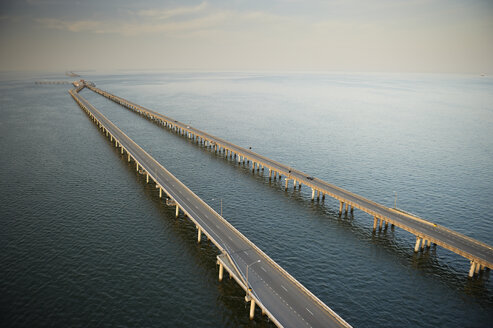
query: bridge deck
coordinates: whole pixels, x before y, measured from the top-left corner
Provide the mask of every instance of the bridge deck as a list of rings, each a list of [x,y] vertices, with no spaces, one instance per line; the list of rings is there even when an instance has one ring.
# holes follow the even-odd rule
[[[381,228],[383,222],[392,224],[417,236],[415,251],[419,250],[420,242],[422,250],[426,240],[429,244],[434,243],[471,260],[470,276],[484,268],[493,268],[493,247],[464,235],[410,214],[384,206],[319,179],[310,177],[305,173],[258,154],[248,149],[239,146],[178,121],[95,87],[91,85],[89,89],[119,104],[167,127],[179,131],[188,136],[212,146],[215,150],[222,150],[234,155],[240,162],[241,158],[252,162],[253,169],[261,167],[269,169],[269,176],[283,175],[286,179],[286,189],[288,185],[288,181],[292,180],[296,183],[302,184],[312,188],[312,200],[316,192],[324,198],[326,194],[340,201],[340,214],[345,204],[347,213],[348,206],[359,209],[374,216],[374,230],[379,219]]]
[[[78,104],[115,143],[120,148],[122,153],[127,152],[129,162],[131,157],[137,164],[137,171],[141,166],[147,177],[147,181],[151,178],[159,189],[160,195],[163,190],[176,204],[177,210],[181,209],[190,220],[197,226],[199,243],[202,232],[211,240],[222,253],[218,258],[221,279],[224,267],[247,293],[246,300],[251,301],[253,309],[256,303],[279,327],[351,327],[346,322],[264,253],[182,183],[95,108],[85,99],[77,93],[81,88],[69,91],[71,95]]]

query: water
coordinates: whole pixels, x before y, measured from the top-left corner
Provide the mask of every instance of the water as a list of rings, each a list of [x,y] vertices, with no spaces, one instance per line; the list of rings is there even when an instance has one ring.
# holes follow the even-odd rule
[[[56,74],[1,74],[0,79],[0,182],[0,226],[0,326],[156,326],[205,327],[272,326],[265,317],[249,322],[242,291],[232,280],[217,281],[216,250],[209,242],[196,243],[196,229],[185,219],[174,219],[174,210],[164,207],[154,187],[137,174],[69,96],[66,85],[33,85],[36,79],[67,79]],[[493,77],[434,75],[220,73],[116,73],[83,76],[106,90],[245,147],[391,207],[397,192],[397,206],[492,245],[493,181]],[[222,198],[224,217],[352,325],[356,327],[489,327],[493,318],[493,288],[488,274],[473,280],[467,278],[468,264],[465,259],[439,247],[421,254],[413,254],[414,236],[398,229],[372,234],[372,218],[358,210],[350,218],[338,218],[338,204],[329,198],[323,203],[311,202],[309,189],[284,191],[279,182],[273,182],[157,126],[85,89],[80,93],[218,212]]]

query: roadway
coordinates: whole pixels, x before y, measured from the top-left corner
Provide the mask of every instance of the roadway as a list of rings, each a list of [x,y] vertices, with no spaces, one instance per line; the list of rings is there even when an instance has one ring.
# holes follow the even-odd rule
[[[218,247],[221,252],[229,257],[234,265],[236,272],[241,278],[244,288],[247,284],[252,290],[251,295],[261,307],[277,325],[284,327],[351,327],[347,323],[258,248],[154,159],[80,95],[71,90],[71,94],[101,126],[106,131],[115,138],[121,147],[136,161],[166,194],[176,202],[183,211],[196,225],[213,243]],[[246,281],[247,271],[248,264],[248,282]]]
[[[308,174],[290,167],[258,154],[249,149],[244,148],[183,123],[95,87],[93,84],[87,87],[97,93],[104,96],[117,103],[132,110],[143,114],[149,118],[175,127],[225,149],[237,155],[259,164],[273,171],[283,175],[289,180],[294,180],[313,189],[313,195],[315,191],[320,192],[324,195],[328,195],[340,201],[342,207],[343,203],[359,209],[373,216],[377,219],[383,220],[416,235],[418,239],[427,240],[452,251],[484,267],[493,268],[493,247],[464,235],[410,214],[404,213],[377,203],[319,179],[311,177]]]

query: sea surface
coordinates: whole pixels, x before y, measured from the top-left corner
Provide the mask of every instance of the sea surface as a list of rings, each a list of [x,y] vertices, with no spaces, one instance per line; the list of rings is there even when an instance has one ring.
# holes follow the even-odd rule
[[[60,73],[1,73],[0,78],[0,327],[270,327],[274,325],[257,312],[254,322],[249,320],[243,290],[228,278],[218,283],[217,250],[210,241],[197,244],[195,227],[185,218],[174,219],[174,209],[165,206],[154,186],[136,171],[68,95],[69,85],[37,85],[36,80],[72,80]],[[493,244],[493,78],[488,76],[458,75],[231,72],[114,72],[81,72],[83,78],[94,82],[98,87],[220,137],[380,203],[405,210],[489,244]],[[311,190],[284,190],[281,184],[212,152],[162,128],[86,89],[81,94],[219,213],[221,201],[223,214],[233,225],[354,327],[491,327],[493,320],[493,286],[489,271],[475,279],[468,279],[469,261],[438,246],[417,254],[413,253],[414,236],[398,228],[372,233],[373,218],[357,209],[353,215],[338,217],[338,203],[329,198],[319,202],[310,200]]]

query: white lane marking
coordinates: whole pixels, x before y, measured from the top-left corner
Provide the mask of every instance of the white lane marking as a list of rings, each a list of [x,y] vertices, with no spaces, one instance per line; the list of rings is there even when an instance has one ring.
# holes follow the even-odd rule
[[[261,266],[261,268],[264,272],[268,272],[267,271],[265,268]]]
[[[281,286],[287,293],[287,289],[282,285]]]
[[[306,309],[313,317],[313,313],[307,308]]]

